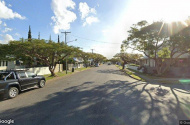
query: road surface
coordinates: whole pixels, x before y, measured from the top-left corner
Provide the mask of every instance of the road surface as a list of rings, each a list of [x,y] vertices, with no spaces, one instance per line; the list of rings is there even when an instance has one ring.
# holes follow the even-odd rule
[[[47,83],[45,88],[32,90],[22,93],[14,99],[4,100],[0,102],[0,120],[6,120],[10,119],[14,120],[14,124],[21,125],[93,125],[165,125],[178,125],[180,119],[186,120],[190,118],[190,92],[189,85],[161,85],[148,83],[135,80],[127,76],[116,68],[114,65],[102,65],[102,66],[93,68],[51,81]]]

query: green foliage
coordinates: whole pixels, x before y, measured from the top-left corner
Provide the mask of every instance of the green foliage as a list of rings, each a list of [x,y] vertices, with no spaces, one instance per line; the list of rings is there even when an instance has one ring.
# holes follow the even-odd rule
[[[28,58],[32,59],[30,60],[35,60],[34,57],[38,59],[37,61],[49,66],[49,69],[52,74],[52,76],[55,76],[54,70],[55,70],[56,65],[59,61],[64,60],[65,57],[70,56],[71,56],[79,51],[79,49],[75,47],[71,46],[63,45],[59,43],[51,42],[46,43],[46,41],[44,40],[34,39],[31,41],[23,41],[25,42],[17,41],[12,41],[7,45],[3,45],[5,46],[7,51],[6,55],[10,55],[6,57],[8,58],[13,57],[16,59],[25,60]]]
[[[100,63],[106,60],[107,60],[107,58],[100,54],[94,53],[93,52],[92,57],[93,61],[96,63]]]
[[[90,64],[89,59],[91,59],[93,56],[93,54],[91,53],[84,52],[80,50],[81,51],[77,51],[79,52],[75,54],[77,55],[74,56],[79,57],[83,59],[83,62],[86,68],[87,66],[88,68],[89,62]]]
[[[31,29],[29,25],[28,39],[28,41],[31,41],[32,37],[31,33]]]
[[[121,64],[122,60],[118,57],[115,57],[107,61],[111,61],[114,65],[116,62],[120,62]]]
[[[159,58],[173,58],[175,54],[178,54],[177,58],[186,53],[190,53],[190,41],[189,43],[190,35],[190,25],[188,26],[181,22],[175,22],[170,24],[160,21],[149,24],[145,21],[141,21],[136,24],[134,24],[128,32],[129,34],[127,39],[123,41],[123,44],[120,51],[124,51],[125,49],[132,48],[133,50],[137,50],[144,53],[144,55],[145,55],[150,58],[155,60],[156,68],[158,74],[161,74],[162,71],[165,72],[166,70],[160,70],[162,69],[163,59],[161,62]],[[190,24],[190,20],[186,20],[186,24]],[[172,61],[169,62],[172,63]]]
[[[164,47],[159,51],[158,52],[158,57],[163,58],[169,58],[171,53],[171,52],[168,47]]]

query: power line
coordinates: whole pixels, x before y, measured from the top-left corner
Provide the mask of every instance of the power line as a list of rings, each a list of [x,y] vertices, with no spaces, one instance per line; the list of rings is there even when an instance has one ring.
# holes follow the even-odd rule
[[[82,39],[91,41],[103,43],[116,44],[122,44],[120,43],[112,43],[103,41],[99,41],[86,38],[77,36],[75,35],[70,35],[81,39]]]

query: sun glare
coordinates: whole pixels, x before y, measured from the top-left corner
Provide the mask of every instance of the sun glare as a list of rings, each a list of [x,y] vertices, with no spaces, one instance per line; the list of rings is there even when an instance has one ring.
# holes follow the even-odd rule
[[[146,20],[149,22],[155,21],[159,21],[163,20],[164,22],[169,23],[179,21],[185,21],[190,15],[190,11],[189,7],[190,3],[190,0],[135,0],[131,0],[130,7],[128,10],[129,11],[131,16],[138,15],[138,16],[133,17],[133,21],[134,19],[138,21],[141,20]]]
[[[181,0],[171,0],[163,1],[161,0],[160,3],[160,11],[157,12],[161,19],[167,23],[176,22],[185,21],[190,16],[190,12],[187,5],[190,5],[190,1],[186,0],[187,1]],[[186,25],[185,22],[184,25]]]

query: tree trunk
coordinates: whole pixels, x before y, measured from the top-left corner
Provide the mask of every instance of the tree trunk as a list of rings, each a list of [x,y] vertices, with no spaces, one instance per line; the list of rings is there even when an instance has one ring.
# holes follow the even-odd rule
[[[50,64],[49,69],[50,73],[51,71],[51,76],[56,77],[56,75],[54,71],[55,70],[55,66],[51,66]]]
[[[124,62],[122,68],[124,71],[125,65],[125,63]]]
[[[125,64],[127,64],[127,62],[125,60],[123,63],[123,71],[125,68]]]

